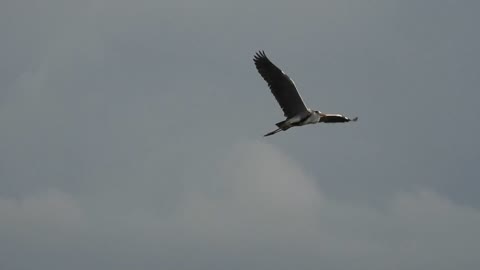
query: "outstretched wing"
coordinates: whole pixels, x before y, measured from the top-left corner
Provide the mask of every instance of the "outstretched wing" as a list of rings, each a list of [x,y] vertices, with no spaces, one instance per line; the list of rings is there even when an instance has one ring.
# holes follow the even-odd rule
[[[267,83],[272,93],[283,110],[285,117],[289,118],[294,116],[301,112],[306,111],[307,109],[293,81],[281,70],[272,63],[267,57],[263,51],[258,51],[253,60],[258,71],[263,78]]]

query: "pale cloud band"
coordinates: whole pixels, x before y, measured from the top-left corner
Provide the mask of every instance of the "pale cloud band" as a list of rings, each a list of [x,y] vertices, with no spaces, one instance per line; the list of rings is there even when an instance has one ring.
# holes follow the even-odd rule
[[[82,199],[58,190],[49,190],[21,198],[0,198],[0,215],[2,219],[0,237],[8,242],[3,242],[1,260],[7,269],[26,264],[23,257],[14,254],[27,254],[32,263],[42,268],[56,269],[60,268],[79,269],[95,256],[110,256],[100,265],[113,268],[126,257],[126,264],[146,267],[174,268],[179,264],[184,269],[208,269],[214,267],[220,259],[226,267],[242,266],[257,270],[272,267],[276,269],[290,269],[295,266],[311,269],[308,265],[322,265],[328,268],[367,269],[406,268],[451,269],[462,265],[466,267],[480,263],[475,255],[480,242],[477,232],[480,225],[480,211],[468,207],[457,205],[431,191],[398,194],[381,209],[338,201],[325,195],[314,179],[286,155],[272,145],[258,142],[243,142],[232,147],[219,158],[214,168],[219,178],[207,180],[203,189],[186,189],[173,212],[167,215],[153,208],[145,212],[138,204],[125,210],[109,208],[122,204],[110,201],[120,199],[107,196],[95,202],[96,207],[104,209],[102,218]]]

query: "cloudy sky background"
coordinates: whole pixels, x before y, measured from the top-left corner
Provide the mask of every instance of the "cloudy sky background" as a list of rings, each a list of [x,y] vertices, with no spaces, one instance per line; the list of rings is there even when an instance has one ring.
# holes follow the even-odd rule
[[[0,269],[8,269],[357,269],[478,269],[480,265],[480,205],[479,192],[480,132],[480,70],[479,1],[426,0],[422,1],[388,0],[209,1],[9,0],[0,2]],[[353,124],[309,126],[262,138],[284,116],[254,67],[252,57],[261,48],[269,57],[293,78],[311,108],[361,117]]]

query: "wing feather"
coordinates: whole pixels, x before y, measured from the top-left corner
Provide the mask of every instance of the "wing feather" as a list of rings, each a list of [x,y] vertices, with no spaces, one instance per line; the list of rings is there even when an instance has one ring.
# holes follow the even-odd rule
[[[294,83],[293,80],[280,69],[271,62],[263,51],[258,51],[255,55],[253,59],[258,72],[267,83],[271,91],[284,113],[285,117],[289,118],[307,110],[307,108]]]

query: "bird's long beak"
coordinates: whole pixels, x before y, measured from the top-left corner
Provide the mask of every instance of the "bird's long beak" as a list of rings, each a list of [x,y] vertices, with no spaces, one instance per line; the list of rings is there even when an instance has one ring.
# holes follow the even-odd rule
[[[358,119],[358,117],[354,117],[354,118],[350,120],[356,122]]]

